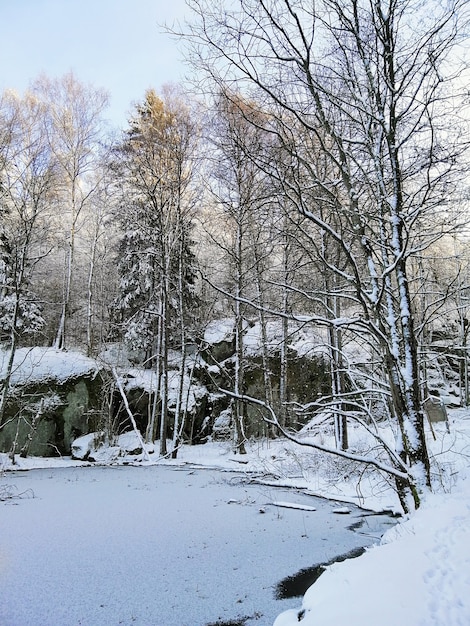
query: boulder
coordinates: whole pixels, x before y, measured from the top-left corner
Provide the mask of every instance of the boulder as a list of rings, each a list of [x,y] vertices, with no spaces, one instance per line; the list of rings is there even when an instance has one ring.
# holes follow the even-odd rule
[[[14,374],[12,378],[2,427],[0,431],[0,451],[9,453],[13,451],[22,455],[46,456],[67,455],[71,454],[71,444],[77,437],[97,430],[100,414],[102,391],[101,379],[98,366],[95,361],[75,352],[59,351],[49,348],[18,349],[15,355]],[[0,365],[6,361],[6,352],[0,351]]]

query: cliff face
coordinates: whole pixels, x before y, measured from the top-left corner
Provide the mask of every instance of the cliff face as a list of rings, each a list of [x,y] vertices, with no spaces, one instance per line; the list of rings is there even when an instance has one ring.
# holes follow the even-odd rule
[[[44,383],[38,382],[15,388],[8,402],[4,426],[0,431],[0,452],[14,452],[23,455],[44,456],[69,455],[71,451],[71,444],[76,437],[96,430],[99,420],[97,406],[100,401],[100,380],[86,375],[71,378],[65,382],[50,380]]]
[[[70,455],[73,441],[84,434],[99,433],[107,441],[133,428],[111,374],[111,367],[118,371],[138,429],[144,436],[153,410],[159,416],[160,404],[155,371],[133,365],[123,345],[108,347],[107,354],[100,355],[99,363],[76,352],[57,351],[50,348],[23,348],[17,351],[4,422],[0,430],[0,452],[39,456]],[[169,423],[168,437],[173,437],[175,411],[180,410],[178,424],[182,424],[180,440],[196,444],[211,438],[230,438],[232,431],[232,399],[221,390],[233,390],[236,363],[232,324],[226,320],[209,333],[202,350],[193,345],[188,352],[182,387],[180,383],[181,355],[173,352],[168,375],[169,397],[168,401]],[[265,365],[269,371],[271,394],[274,409],[280,411],[279,394],[281,360],[276,334],[269,349],[269,356],[263,360],[256,339],[256,328],[252,326],[246,328],[247,347],[243,360],[243,394],[264,400],[266,396]],[[303,404],[329,391],[328,365],[320,351],[315,354],[299,354],[299,350],[289,349],[287,356],[288,401]],[[257,437],[268,434],[260,410],[247,403],[243,406],[246,437]],[[0,369],[7,356],[0,349]],[[302,426],[295,417],[296,426]]]
[[[58,351],[48,348],[17,349],[15,360],[11,386],[2,427],[0,431],[0,451],[4,452],[40,456],[55,456],[59,454],[70,454],[72,441],[78,436],[96,428],[101,400],[101,380],[97,363],[78,353]],[[5,352],[0,352],[1,363],[6,361]]]

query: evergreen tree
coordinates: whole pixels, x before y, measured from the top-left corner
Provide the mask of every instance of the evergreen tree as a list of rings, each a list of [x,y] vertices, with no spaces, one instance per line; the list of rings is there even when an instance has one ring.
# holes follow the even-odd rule
[[[191,190],[192,158],[195,136],[195,130],[189,112],[180,100],[167,93],[165,102],[150,89],[143,103],[139,105],[121,144],[117,148],[113,165],[120,194],[120,205],[117,218],[122,232],[119,253],[120,293],[115,304],[119,310],[125,339],[132,347],[144,350],[146,362],[155,368],[160,406],[160,429],[161,453],[166,454],[168,398],[168,349],[172,347],[184,349],[186,327],[190,310],[194,303],[195,267],[190,238],[194,197]],[[149,424],[147,438],[152,439],[156,436],[157,419],[154,412]]]
[[[19,283],[16,273],[17,263],[15,252],[10,243],[5,232],[0,232],[0,341],[8,341],[12,332],[20,336],[31,334],[40,331],[44,324],[44,320],[41,313],[41,307],[25,282]]]

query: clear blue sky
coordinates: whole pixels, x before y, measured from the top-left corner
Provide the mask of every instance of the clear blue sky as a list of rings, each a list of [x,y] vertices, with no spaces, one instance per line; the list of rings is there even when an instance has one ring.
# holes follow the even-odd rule
[[[182,62],[181,46],[162,30],[159,24],[181,20],[187,12],[184,0],[0,0],[0,92],[9,87],[22,93],[42,72],[52,78],[59,77],[72,70],[80,81],[104,88],[111,94],[111,104],[107,114],[115,126],[125,126],[133,102],[142,101],[146,89],[153,86],[158,92],[162,84],[181,81],[188,70]]]

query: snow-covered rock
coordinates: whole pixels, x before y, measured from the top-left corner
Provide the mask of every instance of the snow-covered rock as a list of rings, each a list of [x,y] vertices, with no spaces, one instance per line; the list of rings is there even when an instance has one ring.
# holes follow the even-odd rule
[[[96,361],[78,352],[56,350],[52,348],[37,347],[33,348],[19,348],[15,352],[3,427],[0,431],[0,451],[7,452],[14,448],[16,453],[47,456],[61,454],[71,454],[71,444],[74,439],[86,433],[97,429],[102,398],[102,380],[98,374],[100,367]],[[6,376],[8,367],[9,351],[0,348],[0,380]]]
[[[11,381],[11,385],[28,384],[40,381],[53,380],[64,382],[69,379],[85,375],[96,375],[99,369],[98,362],[78,352],[63,351],[48,347],[33,347],[31,348],[20,348],[16,350],[15,354]],[[0,379],[5,376],[9,355],[8,351],[0,349]]]
[[[221,412],[214,422],[212,430],[214,437],[219,438],[225,438],[230,436],[231,428],[231,418],[232,412],[230,407]]]
[[[126,454],[135,455],[141,454],[143,452],[141,442],[141,440],[138,436],[135,431],[131,431],[122,434],[118,437],[117,442],[118,447]]]
[[[91,451],[95,449],[96,447],[98,433],[90,433],[79,437],[72,442],[71,447],[72,458],[78,460],[83,460],[87,459]]]

